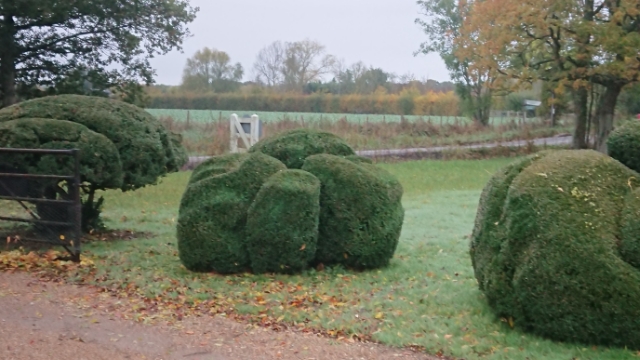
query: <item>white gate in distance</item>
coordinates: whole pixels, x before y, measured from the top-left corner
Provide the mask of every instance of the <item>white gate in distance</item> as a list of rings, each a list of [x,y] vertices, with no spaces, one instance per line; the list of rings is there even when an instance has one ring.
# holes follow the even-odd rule
[[[262,132],[261,129],[261,123],[257,114],[255,114],[250,117],[239,118],[235,113],[230,116],[230,153],[247,152],[253,145],[259,141]],[[239,139],[241,145],[239,147]]]

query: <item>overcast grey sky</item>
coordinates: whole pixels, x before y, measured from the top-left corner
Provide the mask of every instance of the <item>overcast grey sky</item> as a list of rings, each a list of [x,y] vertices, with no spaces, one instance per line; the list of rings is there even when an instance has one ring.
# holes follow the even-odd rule
[[[252,78],[252,65],[259,50],[277,40],[288,42],[310,39],[325,45],[327,52],[345,61],[347,65],[360,61],[398,75],[412,73],[419,79],[426,78],[442,81],[450,80],[447,71],[439,56],[435,54],[414,56],[425,36],[419,26],[414,23],[420,9],[415,0],[191,0],[191,5],[201,7],[196,20],[189,26],[193,36],[184,42],[184,54],[176,51],[151,60],[157,74],[157,84],[179,85],[185,60],[198,50],[206,46],[227,52],[234,63],[240,61],[245,69],[245,81]]]

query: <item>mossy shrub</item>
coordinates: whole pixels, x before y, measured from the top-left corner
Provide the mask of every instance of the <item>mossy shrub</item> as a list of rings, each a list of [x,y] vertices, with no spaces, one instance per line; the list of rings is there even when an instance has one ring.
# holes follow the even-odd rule
[[[623,259],[630,264],[640,270],[640,183],[636,184],[637,188],[636,190],[629,194],[625,200],[625,204],[622,216],[620,253]]]
[[[179,257],[186,268],[195,271],[215,271],[221,273],[235,273],[245,270],[249,264],[249,258],[245,243],[246,233],[247,211],[262,186],[270,176],[287,169],[281,162],[267,155],[256,153],[249,156],[235,169],[202,179],[188,186],[180,203],[177,231]]]
[[[211,157],[200,164],[194,169],[189,180],[189,185],[198,181],[214,176],[226,173],[238,168],[247,158],[249,155],[245,153],[236,153],[232,154],[228,154]]]
[[[327,264],[343,264],[349,267],[360,269],[375,268],[387,265],[396,250],[404,217],[404,210],[401,203],[402,187],[393,176],[369,164],[358,164],[338,156],[323,154],[311,156],[307,158],[302,169],[315,175],[321,183],[319,236],[315,262]]]
[[[80,163],[80,174],[82,182],[89,182],[93,184],[99,189],[118,188],[122,185],[123,177],[122,166],[117,148],[109,139],[102,135],[92,131],[83,125],[67,121],[25,118],[0,123],[0,147],[15,148],[56,149],[79,149]],[[69,175],[74,173],[75,164],[72,158],[58,155],[10,154],[3,154],[0,163],[11,168],[18,169],[26,173],[43,174]]]
[[[59,95],[29,100],[0,110],[0,122],[24,118],[41,118],[71,121],[85,126],[95,132],[103,135],[113,142],[117,148],[123,166],[124,178],[121,186],[122,190],[130,190],[156,183],[157,179],[169,172],[178,170],[187,160],[186,153],[178,142],[179,138],[167,131],[154,117],[144,110],[130,104],[105,98],[74,95]]]
[[[620,219],[629,203],[630,186],[639,178],[638,174],[605,155],[589,150],[579,151],[559,151],[521,161],[498,173],[489,183],[483,193],[472,238],[471,254],[477,279],[490,304],[498,316],[512,318],[517,327],[556,340],[601,345],[627,346],[636,349],[640,349],[640,271],[621,256]]]
[[[296,169],[282,171],[272,175],[262,187],[248,211],[247,230],[247,246],[252,269],[254,273],[274,272],[281,273],[294,273],[305,269],[315,256],[318,233],[318,227],[320,207],[320,181],[310,173]]]
[[[619,161],[636,172],[640,172],[640,121],[630,121],[616,129],[611,133],[607,141],[608,152],[610,156]]]
[[[356,154],[351,147],[339,137],[331,133],[309,129],[294,129],[262,140],[255,144],[250,150],[250,152],[260,152],[276,158],[283,162],[290,169],[300,169],[307,157],[317,154],[328,154],[340,156],[352,156]]]

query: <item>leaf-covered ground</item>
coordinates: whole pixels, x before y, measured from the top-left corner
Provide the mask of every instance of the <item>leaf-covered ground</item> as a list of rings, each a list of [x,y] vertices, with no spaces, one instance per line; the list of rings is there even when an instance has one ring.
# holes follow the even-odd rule
[[[404,200],[406,215],[400,244],[390,267],[368,272],[355,272],[339,268],[314,269],[296,276],[243,274],[232,276],[191,273],[181,265],[177,256],[175,229],[178,204],[190,173],[174,174],[165,179],[160,185],[129,193],[110,192],[106,194],[105,218],[110,227],[156,234],[152,237],[123,241],[94,241],[85,246],[86,265],[55,271],[67,275],[68,281],[93,284],[132,304],[126,315],[139,321],[176,323],[191,315],[222,316],[269,328],[293,330],[304,333],[318,333],[341,340],[371,340],[398,347],[411,347],[432,354],[468,359],[636,359],[639,353],[621,349],[611,349],[556,343],[513,330],[506,321],[493,316],[476,284],[468,253],[468,244],[480,191],[492,173],[511,160],[484,160],[486,161],[414,162],[382,165],[399,177],[405,188]]]

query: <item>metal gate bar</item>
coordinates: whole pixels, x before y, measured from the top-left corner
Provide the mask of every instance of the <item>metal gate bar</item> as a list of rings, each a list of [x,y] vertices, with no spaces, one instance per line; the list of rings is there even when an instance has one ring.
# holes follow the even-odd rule
[[[81,215],[81,198],[80,191],[81,183],[80,174],[79,153],[78,149],[32,149],[10,148],[0,148],[0,155],[5,154],[34,154],[68,156],[74,158],[74,175],[12,173],[0,173],[0,188],[4,190],[6,194],[0,196],[0,200],[12,200],[18,202],[33,218],[23,218],[8,216],[0,216],[0,220],[16,222],[32,223],[45,226],[45,230],[51,235],[50,239],[42,239],[26,238],[22,240],[50,243],[64,247],[69,252],[71,260],[80,262],[81,240]],[[2,181],[7,178],[27,179],[42,179],[63,180],[67,181],[69,200],[62,200],[25,196],[17,196],[10,187]],[[58,204],[67,205],[71,210],[72,216],[65,222],[43,220],[26,206],[25,202],[31,203]],[[72,238],[70,247],[47,226],[59,226],[71,228]],[[2,161],[0,156],[0,165]]]

